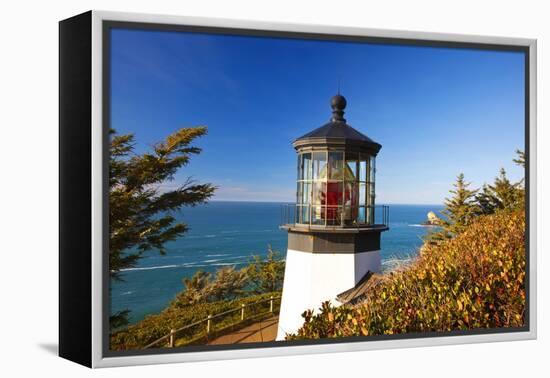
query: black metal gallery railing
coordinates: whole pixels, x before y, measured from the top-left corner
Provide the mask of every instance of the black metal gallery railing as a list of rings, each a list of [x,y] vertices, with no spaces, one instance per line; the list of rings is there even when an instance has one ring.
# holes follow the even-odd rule
[[[348,228],[389,227],[389,206],[385,205],[365,206],[359,206],[354,208],[343,206],[302,206],[294,204],[283,204],[281,207],[281,225],[313,227],[337,227]]]

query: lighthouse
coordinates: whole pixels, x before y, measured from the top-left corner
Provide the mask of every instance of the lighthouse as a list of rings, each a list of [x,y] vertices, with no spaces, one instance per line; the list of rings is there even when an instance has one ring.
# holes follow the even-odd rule
[[[344,112],[348,101],[340,94],[331,98],[332,115],[328,123],[296,139],[292,144],[297,153],[297,174],[296,203],[283,208],[283,223],[280,227],[288,231],[288,246],[283,289],[277,336],[277,340],[284,340],[285,336],[298,330],[304,322],[302,314],[307,309],[317,310],[325,300],[336,306],[350,300],[350,293],[359,292],[360,288],[372,273],[380,272],[381,267],[380,246],[381,233],[388,230],[388,206],[375,207],[375,159],[382,146],[346,123]]]

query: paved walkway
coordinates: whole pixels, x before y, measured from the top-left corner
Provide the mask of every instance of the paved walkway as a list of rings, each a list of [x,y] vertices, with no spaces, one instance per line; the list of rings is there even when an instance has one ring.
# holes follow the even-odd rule
[[[274,341],[276,338],[278,322],[278,316],[272,317],[253,324],[242,329],[226,335],[221,336],[207,343],[213,345],[222,344],[233,344],[246,343],[259,342]]]

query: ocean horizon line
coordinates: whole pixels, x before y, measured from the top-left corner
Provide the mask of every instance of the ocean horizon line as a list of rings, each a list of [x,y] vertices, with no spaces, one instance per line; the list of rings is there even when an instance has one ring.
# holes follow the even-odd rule
[[[238,203],[263,203],[286,204],[292,204],[296,202],[292,201],[278,201],[256,200],[239,200],[217,199],[211,199],[206,203],[213,202]],[[407,206],[444,206],[444,204],[426,203],[396,203],[387,202],[383,203],[379,203],[374,206],[382,205],[386,205],[390,206],[394,205]]]

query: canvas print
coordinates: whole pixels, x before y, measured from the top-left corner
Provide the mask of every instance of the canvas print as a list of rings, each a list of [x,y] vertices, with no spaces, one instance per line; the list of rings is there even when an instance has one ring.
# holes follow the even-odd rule
[[[525,53],[521,51],[365,41],[194,31],[176,31],[114,26],[109,33],[108,69],[109,191],[108,306],[109,350],[118,352],[229,347],[293,345],[297,343],[363,340],[526,330],[526,153]]]

